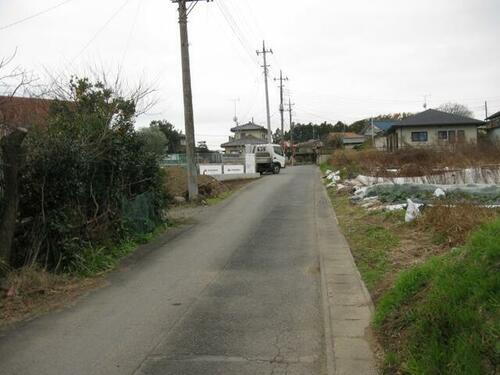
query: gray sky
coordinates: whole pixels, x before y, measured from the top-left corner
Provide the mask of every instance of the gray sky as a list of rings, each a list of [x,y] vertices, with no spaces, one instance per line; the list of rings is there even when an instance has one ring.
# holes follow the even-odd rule
[[[272,78],[277,77],[281,68],[290,79],[286,92],[295,104],[295,121],[300,122],[341,121],[351,123],[359,119],[384,113],[421,110],[424,95],[429,95],[428,104],[433,107],[452,100],[468,105],[478,118],[484,118],[484,101],[488,99],[490,112],[500,111],[500,0],[360,0],[356,1],[334,0],[216,0],[210,3],[200,1],[190,16],[190,41],[197,140],[206,140],[211,148],[216,148],[228,138],[234,110],[233,99],[238,98],[237,111],[241,123],[255,117],[256,122],[265,125],[265,109],[263,75],[256,52],[264,38],[275,53],[270,59]],[[46,70],[56,75],[63,71],[80,73],[90,66],[99,66],[113,73],[122,65],[122,74],[131,85],[141,79],[157,88],[158,106],[137,121],[140,127],[155,119],[167,119],[183,130],[181,75],[177,7],[168,0],[73,0],[47,13],[8,28],[1,27],[63,2],[61,0],[0,0],[0,57],[10,55],[17,47],[16,63],[40,75]],[[278,90],[275,82],[270,82],[273,130],[279,126]]]

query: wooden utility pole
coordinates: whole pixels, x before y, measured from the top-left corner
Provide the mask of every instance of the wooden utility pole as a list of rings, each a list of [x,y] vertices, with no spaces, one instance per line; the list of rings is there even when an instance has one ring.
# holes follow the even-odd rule
[[[257,55],[263,55],[263,61],[264,65],[262,66],[264,70],[265,85],[266,107],[267,117],[268,139],[268,143],[272,143],[272,136],[271,121],[269,101],[268,77],[268,69],[269,65],[267,63],[267,53],[273,53],[272,49],[267,50],[265,45],[265,41],[263,41],[263,46],[262,51],[257,51]]]
[[[295,151],[293,136],[293,123],[292,116],[293,116],[292,112],[292,108],[294,104],[291,103],[291,99],[289,97],[288,110],[289,114],[290,132],[290,143],[292,150],[292,156],[291,158],[292,166],[294,165]]]
[[[185,122],[187,177],[189,200],[196,200],[198,197],[198,172],[196,160],[196,153],[194,129],[194,119],[192,93],[189,48],[188,29],[187,25],[188,21],[188,15],[193,8],[197,4],[199,0],[172,0],[173,3],[178,3],[181,49],[183,89],[184,113]],[[186,3],[194,3],[188,11]]]
[[[288,77],[283,78],[283,75],[281,69],[280,72],[280,77],[273,80],[281,82],[280,83],[280,87],[279,85],[280,91],[280,109],[279,107],[281,118],[281,144],[283,148],[284,140],[284,99],[283,95],[284,81],[288,81]]]

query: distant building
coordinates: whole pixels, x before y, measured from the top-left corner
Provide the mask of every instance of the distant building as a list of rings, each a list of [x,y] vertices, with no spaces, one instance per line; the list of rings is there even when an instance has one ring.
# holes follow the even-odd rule
[[[333,132],[328,135],[326,143],[330,146],[334,145],[337,142],[341,142],[343,148],[352,149],[360,146],[366,141],[366,137],[364,135],[351,132]]]
[[[432,109],[430,109],[406,118],[392,125],[387,132],[387,149],[390,151],[408,147],[441,147],[461,143],[477,143],[478,133],[478,127],[485,124],[485,122],[467,117],[448,113]]]
[[[486,118],[486,122],[487,122],[484,128],[486,131],[489,139],[496,143],[500,143],[500,111]]]
[[[29,128],[33,126],[47,126],[50,106],[55,102],[53,100],[36,98],[0,96],[0,138],[7,134],[9,128],[22,127]]]
[[[220,146],[225,150],[226,153],[240,153],[244,151],[245,145],[249,145],[264,144],[268,143],[267,139],[268,133],[267,129],[262,126],[256,124],[252,121],[246,124],[237,126],[232,128],[231,130],[234,134],[234,136],[230,137],[228,141]]]
[[[361,133],[361,134],[365,136],[367,140],[371,140],[373,133],[374,145],[375,148],[381,150],[387,150],[387,142],[386,133],[391,127],[397,123],[397,121],[381,120],[373,120],[373,128],[370,120]]]
[[[318,140],[309,140],[309,141],[296,144],[294,147],[294,151],[295,161],[300,164],[314,163],[315,164],[320,154],[320,151],[323,146],[322,142]]]

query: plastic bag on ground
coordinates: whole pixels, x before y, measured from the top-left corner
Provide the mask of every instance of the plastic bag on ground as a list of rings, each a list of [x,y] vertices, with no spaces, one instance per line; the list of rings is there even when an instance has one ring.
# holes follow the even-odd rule
[[[407,199],[407,209],[405,217],[405,222],[410,223],[408,222],[412,222],[420,216],[420,210],[417,204],[414,203],[411,199]]]
[[[434,196],[439,198],[441,197],[445,197],[446,195],[445,191],[443,189],[439,188],[437,188],[433,194]]]

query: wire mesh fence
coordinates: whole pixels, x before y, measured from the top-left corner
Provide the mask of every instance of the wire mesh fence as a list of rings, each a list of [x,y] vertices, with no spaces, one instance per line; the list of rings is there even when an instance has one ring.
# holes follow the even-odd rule
[[[224,155],[220,153],[196,153],[196,162],[199,166],[199,164],[222,164],[223,162]],[[186,154],[168,154],[162,163],[165,166],[185,166],[187,162],[186,159]]]

